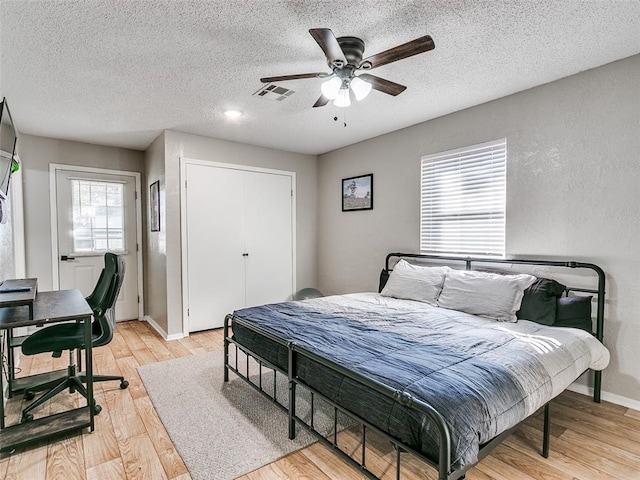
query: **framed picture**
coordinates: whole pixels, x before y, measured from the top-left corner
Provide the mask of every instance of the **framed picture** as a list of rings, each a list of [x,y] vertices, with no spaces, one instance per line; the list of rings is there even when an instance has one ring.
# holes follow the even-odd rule
[[[150,185],[150,228],[152,232],[160,232],[160,194],[159,189],[160,185],[159,180]]]
[[[362,176],[346,178],[342,180],[342,211],[368,210],[373,209],[373,174],[362,175]]]

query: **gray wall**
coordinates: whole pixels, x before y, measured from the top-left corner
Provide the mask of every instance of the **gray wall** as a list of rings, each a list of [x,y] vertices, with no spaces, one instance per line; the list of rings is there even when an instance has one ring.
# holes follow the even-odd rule
[[[165,136],[163,132],[152,143],[145,152],[144,159],[145,175],[146,179],[143,183],[144,217],[143,226],[144,248],[145,314],[151,316],[158,325],[166,332],[167,328],[167,286],[166,227],[165,198],[164,194],[165,188]],[[149,226],[150,215],[148,201],[150,185],[157,181],[160,181],[160,232],[151,232]]]
[[[180,171],[179,162],[181,157],[209,161],[238,164],[284,170],[296,172],[297,191],[296,244],[297,242],[296,272],[298,288],[310,286],[314,287],[317,283],[317,183],[318,177],[317,156],[298,154],[170,131],[165,131],[165,188],[166,250],[167,306],[168,326],[166,332],[169,336],[182,333],[182,312],[180,206]]]
[[[640,235],[640,161],[640,55],[630,58],[320,156],[319,164],[319,286],[326,294],[376,290],[379,271],[389,251],[419,251],[419,180],[421,155],[432,153],[505,137],[508,143],[506,246],[508,256],[548,256],[590,261],[601,265],[607,273],[606,343],[612,354],[612,361],[604,375],[604,390],[640,402],[640,352],[637,347],[640,340],[640,252],[638,247]],[[342,213],[340,208],[341,178],[374,172],[374,210]]]
[[[23,182],[26,264],[27,277],[38,277],[38,288],[43,291],[51,289],[53,285],[50,216],[49,164],[53,163],[139,172],[143,172],[144,160],[142,152],[119,148],[100,146],[89,144],[28,135],[20,135],[20,154],[23,171]]]

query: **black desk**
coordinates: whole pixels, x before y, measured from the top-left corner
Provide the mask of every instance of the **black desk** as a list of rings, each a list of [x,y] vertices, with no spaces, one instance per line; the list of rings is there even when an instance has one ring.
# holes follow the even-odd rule
[[[4,281],[0,287],[0,307],[19,306],[26,306],[29,312],[30,318],[33,318],[33,305],[37,292],[37,279],[31,278],[29,279],[9,279]],[[14,348],[19,347],[22,340],[27,337],[15,339],[13,333],[13,328],[7,331],[7,358],[9,393],[9,398],[12,398],[15,372],[14,363]]]
[[[66,290],[62,291],[40,292],[35,295],[31,309],[27,310],[22,306],[17,306],[0,308],[0,329],[10,332],[14,328],[30,326],[39,326],[72,320],[85,322],[85,351],[88,397],[86,406],[31,421],[5,427],[3,403],[0,399],[0,452],[4,452],[64,433],[88,427],[94,431],[94,419],[93,400],[91,327],[92,311],[81,292],[77,290]],[[16,383],[20,382],[20,389],[49,381],[50,373],[15,379]],[[4,378],[0,374],[0,392],[2,392]],[[10,390],[17,391],[16,385],[11,385]],[[0,342],[0,354],[3,347]]]

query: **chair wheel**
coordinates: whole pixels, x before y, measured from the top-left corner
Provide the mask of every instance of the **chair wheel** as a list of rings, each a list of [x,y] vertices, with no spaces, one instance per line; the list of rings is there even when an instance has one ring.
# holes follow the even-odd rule
[[[126,389],[129,385],[129,382],[125,380],[123,380],[120,384],[120,388],[122,389]]]
[[[24,398],[29,401],[35,398],[35,392],[31,391],[25,391],[24,394]]]
[[[22,416],[22,420],[21,420],[23,423],[33,421],[34,417],[33,418],[33,414],[27,413],[23,413]]]
[[[95,405],[94,408],[94,415],[98,415],[102,410],[102,407],[99,405]]]

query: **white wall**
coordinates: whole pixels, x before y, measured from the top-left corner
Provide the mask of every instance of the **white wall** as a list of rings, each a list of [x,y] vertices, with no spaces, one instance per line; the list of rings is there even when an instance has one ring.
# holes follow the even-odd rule
[[[165,176],[166,262],[168,335],[177,335],[182,331],[181,241],[180,224],[180,172],[179,161],[181,157],[218,162],[247,165],[296,172],[297,190],[296,194],[297,204],[296,232],[297,240],[296,275],[298,288],[317,286],[317,156],[298,154],[170,131],[165,131]]]
[[[38,288],[42,291],[51,290],[53,285],[52,272],[52,252],[50,220],[49,164],[53,163],[143,172],[143,153],[131,150],[28,135],[20,135],[20,154],[23,172],[24,217],[25,226],[26,276],[38,278]]]
[[[640,213],[640,55],[608,65],[326,154],[319,158],[319,286],[326,294],[376,290],[379,273],[387,253],[393,251],[417,252],[419,248],[419,176],[421,155],[437,152],[505,137],[508,143],[506,247],[508,256],[537,256],[570,258],[599,264],[608,275],[605,341],[612,353],[612,361],[604,376],[604,390],[640,403],[640,349]],[[341,212],[341,178],[372,172],[374,176],[374,211]]]

